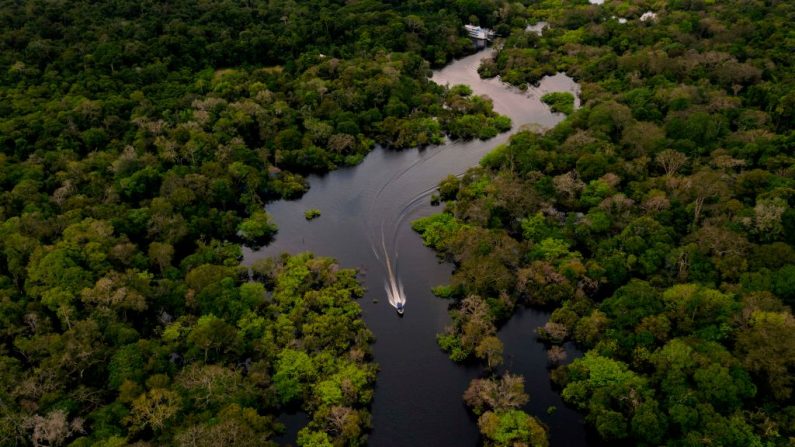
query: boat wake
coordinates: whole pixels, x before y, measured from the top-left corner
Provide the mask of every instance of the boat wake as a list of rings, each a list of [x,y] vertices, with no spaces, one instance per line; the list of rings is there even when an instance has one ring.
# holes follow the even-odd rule
[[[435,184],[430,184],[423,190],[406,199],[401,206],[393,210],[377,212],[375,207],[380,203],[381,196],[388,190],[401,188],[401,180],[412,172],[419,169],[438,156],[443,152],[442,148],[437,148],[428,156],[420,158],[405,168],[397,172],[382,185],[375,195],[371,203],[372,210],[367,216],[381,214],[381,220],[380,225],[367,233],[373,255],[381,263],[385,270],[384,287],[389,304],[396,309],[399,314],[403,314],[406,301],[406,296],[400,276],[398,265],[400,248],[399,237],[401,228],[414,214],[417,208],[427,205],[428,199],[438,188]],[[454,174],[459,177],[463,176],[463,172]],[[416,187],[416,182],[412,180],[412,187]],[[380,239],[380,243],[374,243],[376,239]]]
[[[406,301],[406,296],[403,287],[403,285],[396,273],[396,269],[393,269],[392,263],[387,249],[383,230],[382,228],[381,239],[381,245],[383,250],[387,276],[385,279],[384,284],[385,290],[389,304],[395,308],[399,314],[403,314]]]
[[[397,235],[400,226],[405,218],[409,208],[416,206],[416,202],[429,195],[434,188],[421,192],[420,197],[414,197],[407,206],[402,207],[398,215],[394,220],[394,227],[391,239],[391,244],[394,249],[394,266],[387,246],[385,226],[387,219],[383,216],[380,225],[380,251],[369,236],[371,243],[371,248],[375,258],[381,261],[386,271],[386,276],[384,282],[384,287],[389,304],[396,309],[399,314],[403,315],[406,298],[402,282],[397,271],[398,254]],[[442,151],[438,151],[428,157],[423,157],[401,170],[397,172],[382,185],[375,195],[373,205],[379,203],[379,199],[388,187],[393,186],[406,174],[437,156]]]
[[[384,287],[389,304],[396,309],[399,314],[403,314],[406,301],[406,296],[400,276],[398,265],[400,250],[399,236],[401,228],[414,214],[417,209],[428,204],[428,199],[438,188],[434,183],[406,200],[396,211],[396,215],[387,218],[388,213],[383,213],[380,225],[380,244],[373,243],[373,239],[368,231],[372,251],[376,259],[380,261],[385,271]],[[382,186],[376,195],[373,204],[379,203],[379,197],[389,188],[397,188],[399,180],[411,171],[419,168],[440,154],[443,150],[438,150],[432,154],[419,160],[403,170],[397,173]],[[456,173],[456,177],[462,177],[464,173]]]
[[[402,283],[400,280],[391,275],[384,283],[385,289],[389,303],[401,314],[403,314],[406,301],[406,298]]]

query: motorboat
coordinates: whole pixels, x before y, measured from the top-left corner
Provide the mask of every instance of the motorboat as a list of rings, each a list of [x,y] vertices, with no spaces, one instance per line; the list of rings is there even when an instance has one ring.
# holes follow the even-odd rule
[[[399,315],[403,315],[404,313],[404,304],[402,303],[397,303],[396,308],[397,312]]]

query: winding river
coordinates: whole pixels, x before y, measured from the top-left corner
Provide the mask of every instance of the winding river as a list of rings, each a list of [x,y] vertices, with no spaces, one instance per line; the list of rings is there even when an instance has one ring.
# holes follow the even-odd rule
[[[401,446],[476,446],[479,439],[476,422],[463,405],[462,395],[470,380],[482,373],[480,367],[455,365],[437,346],[435,337],[449,322],[446,302],[431,295],[431,287],[448,282],[453,265],[439,262],[433,251],[423,246],[421,240],[409,227],[412,220],[441,211],[428,200],[439,181],[449,174],[460,174],[477,163],[489,150],[508,140],[510,131],[487,141],[453,142],[422,149],[396,151],[377,147],[357,166],[309,178],[311,189],[300,200],[275,202],[266,207],[280,229],[274,243],[257,251],[246,251],[244,263],[285,252],[294,253],[305,251],[336,258],[342,266],[358,268],[368,292],[360,302],[367,325],[375,333],[374,356],[380,367],[372,410],[373,426],[368,445],[378,447]],[[524,376],[531,399],[526,408],[550,427],[551,445],[576,446],[588,445],[581,416],[565,406],[549,383],[544,347],[535,341],[534,330],[546,321],[548,314],[528,309],[519,311],[498,333],[505,344],[505,367]],[[477,94],[489,96],[494,102],[494,110],[513,119],[513,132],[525,125],[547,128],[556,125],[564,116],[552,113],[539,99],[547,91],[569,91],[578,94],[578,86],[564,74],[545,78],[538,87],[524,92],[507,86],[497,79],[481,80],[476,70],[480,60],[492,51],[488,49],[456,61],[433,73],[432,80],[440,84],[467,84]],[[390,277],[405,298],[405,315],[399,318],[384,290],[390,286]],[[293,443],[296,430],[307,421],[301,414],[284,418],[288,433],[281,441]],[[323,216],[311,221],[304,219],[304,211],[310,208],[320,209]],[[550,405],[558,408],[552,415],[545,412]]]

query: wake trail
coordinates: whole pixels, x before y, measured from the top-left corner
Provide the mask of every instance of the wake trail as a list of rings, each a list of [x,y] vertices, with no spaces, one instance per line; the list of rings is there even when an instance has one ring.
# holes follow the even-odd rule
[[[389,303],[397,309],[399,304],[402,306],[406,304],[406,298],[402,282],[399,277],[398,269],[399,257],[399,231],[403,223],[410,214],[419,206],[423,204],[423,200],[432,194],[437,188],[437,185],[426,189],[418,193],[405,204],[401,208],[396,219],[391,237],[391,245],[394,250],[394,267],[386,242],[385,219],[382,219],[380,228],[381,238],[381,248],[387,275],[385,283],[385,289]],[[373,246],[373,252],[380,261],[381,258]],[[456,177],[462,177],[465,173],[456,174]]]
[[[384,235],[382,231],[381,245],[384,252],[387,271],[387,279],[385,282],[385,289],[389,303],[398,310],[400,305],[401,307],[406,304],[406,299],[402,283],[396,275],[392,268],[391,262],[387,250]]]
[[[395,308],[406,303],[406,298],[402,282],[397,271],[397,257],[398,251],[395,245],[397,239],[394,235],[404,219],[405,205],[398,214],[397,223],[392,237],[393,247],[395,247],[395,263],[394,267],[387,247],[385,226],[386,222],[386,216],[382,217],[380,228],[381,240],[381,254],[376,248],[376,244],[373,243],[372,232],[370,231],[369,218],[366,225],[368,229],[367,236],[371,246],[371,250],[376,259],[382,263],[386,269],[387,277],[385,283],[385,289],[389,303]],[[373,207],[377,202],[387,188],[399,181],[405,175],[411,171],[433,159],[443,152],[444,147],[441,146],[433,153],[426,157],[422,157],[412,163],[407,167],[393,174],[379,189],[373,199]],[[428,195],[433,188],[421,192],[419,196],[412,199],[412,203],[417,200]],[[368,212],[368,216],[374,214]]]
[[[396,221],[394,230],[392,236],[392,246],[394,247],[395,253],[396,264],[399,257],[399,247],[398,240],[400,227],[411,212],[419,206],[423,204],[423,199],[425,199],[433,193],[438,188],[433,187],[421,192],[409,201],[401,210]]]
[[[404,169],[394,173],[379,189],[376,194],[372,199],[373,205],[378,202],[378,200],[386,189],[395,182],[401,178],[407,173],[419,165],[421,165],[434,158],[442,152],[444,148],[440,145],[434,153],[427,157],[422,157],[417,160]],[[376,248],[376,244],[373,242],[372,233],[369,229],[369,216],[373,214],[372,210],[369,214],[367,212],[365,224],[368,229],[367,234],[369,244],[374,255],[377,260],[381,262],[381,258]],[[388,253],[384,249],[384,256],[388,258]],[[383,220],[382,218],[381,231],[383,235]]]

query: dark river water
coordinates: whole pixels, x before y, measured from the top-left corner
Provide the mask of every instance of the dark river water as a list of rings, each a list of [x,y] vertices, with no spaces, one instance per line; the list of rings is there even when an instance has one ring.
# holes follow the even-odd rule
[[[458,174],[475,165],[490,150],[507,140],[510,133],[525,125],[547,128],[561,121],[562,115],[552,113],[538,98],[547,91],[579,92],[577,85],[563,74],[545,78],[538,88],[524,92],[508,87],[497,79],[481,80],[476,71],[479,61],[492,50],[485,50],[452,63],[433,74],[433,81],[442,84],[467,84],[475,93],[492,97],[495,110],[512,118],[514,130],[487,141],[453,142],[428,148],[397,151],[377,147],[356,167],[341,169],[322,176],[310,176],[310,190],[300,200],[275,202],[266,207],[280,229],[273,243],[255,252],[245,251],[245,263],[284,252],[295,253],[305,251],[336,258],[342,266],[357,268],[368,291],[360,303],[366,323],[375,335],[374,356],[380,368],[372,410],[373,428],[368,441],[370,446],[475,446],[480,442],[476,422],[463,405],[462,395],[470,380],[482,373],[480,367],[456,365],[436,345],[436,336],[449,322],[447,302],[431,295],[431,287],[448,282],[453,266],[439,262],[433,251],[423,246],[420,238],[410,229],[410,223],[417,218],[439,212],[440,208],[431,206],[429,198],[438,182],[449,174]],[[549,383],[544,347],[535,341],[534,330],[546,321],[549,314],[528,309],[520,311],[498,333],[505,344],[505,364],[507,368],[526,377],[526,388],[532,399],[526,408],[549,426],[551,444],[557,446],[587,446],[584,427],[580,415],[565,407]],[[384,290],[387,257],[403,287],[406,298],[405,315],[401,318],[389,303]],[[301,414],[283,419],[289,429],[282,442],[294,441],[295,431],[307,421]],[[304,210],[317,207],[323,215],[312,221],[305,221]],[[554,405],[558,410],[549,416],[545,409]]]

